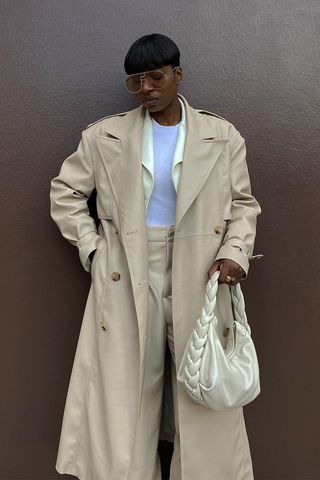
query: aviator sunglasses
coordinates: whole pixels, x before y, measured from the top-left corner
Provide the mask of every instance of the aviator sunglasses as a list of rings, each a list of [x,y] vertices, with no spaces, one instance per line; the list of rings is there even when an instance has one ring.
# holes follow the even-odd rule
[[[126,87],[129,92],[133,93],[137,93],[141,91],[143,83],[146,79],[149,85],[149,86],[155,89],[161,89],[165,87],[166,81],[166,77],[180,66],[177,66],[165,73],[160,70],[155,70],[147,71],[130,75],[126,77],[124,82]]]

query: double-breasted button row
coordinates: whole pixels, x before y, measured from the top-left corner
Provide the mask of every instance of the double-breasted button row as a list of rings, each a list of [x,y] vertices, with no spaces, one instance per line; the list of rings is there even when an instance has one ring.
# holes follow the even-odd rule
[[[223,225],[219,224],[217,225],[215,225],[214,228],[214,233],[219,234],[223,233]]]
[[[223,333],[224,337],[227,337],[229,335],[230,331],[230,327],[225,327]]]
[[[107,328],[107,323],[103,318],[100,322],[101,328],[104,330],[108,329]]]
[[[119,272],[114,271],[113,273],[112,271],[111,277],[113,281],[117,281],[119,280],[121,276]]]

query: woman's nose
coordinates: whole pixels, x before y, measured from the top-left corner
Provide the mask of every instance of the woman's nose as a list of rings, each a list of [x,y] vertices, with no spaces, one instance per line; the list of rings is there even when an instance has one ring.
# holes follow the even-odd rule
[[[144,92],[150,92],[148,91],[152,90],[152,88],[149,84],[147,79],[146,78],[142,78],[141,81],[141,91]]]

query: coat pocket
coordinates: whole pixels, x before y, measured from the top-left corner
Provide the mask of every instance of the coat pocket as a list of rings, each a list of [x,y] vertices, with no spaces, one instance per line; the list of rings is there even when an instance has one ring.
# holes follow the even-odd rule
[[[91,267],[90,272],[91,272],[91,276],[93,276],[95,271],[97,260],[98,262],[99,257],[103,251],[103,250],[105,247],[105,241],[104,237],[101,236],[94,255],[91,263]]]
[[[103,302],[103,298],[106,286],[108,282],[108,270],[109,248],[109,243],[106,237],[101,236],[101,239],[98,244],[97,249],[92,261],[91,268],[91,280],[94,294],[96,310],[96,318],[98,322],[99,320],[101,311],[101,307]]]

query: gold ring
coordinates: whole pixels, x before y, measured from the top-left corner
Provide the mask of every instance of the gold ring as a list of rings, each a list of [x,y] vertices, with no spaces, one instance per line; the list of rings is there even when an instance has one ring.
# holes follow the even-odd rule
[[[234,281],[235,281],[235,277],[230,277],[228,274],[226,277],[226,282],[229,282],[227,283]]]

